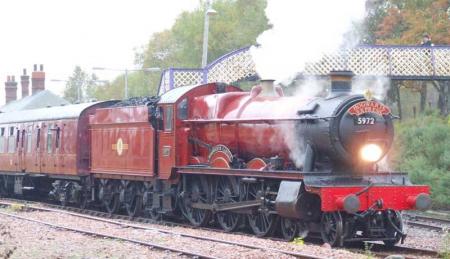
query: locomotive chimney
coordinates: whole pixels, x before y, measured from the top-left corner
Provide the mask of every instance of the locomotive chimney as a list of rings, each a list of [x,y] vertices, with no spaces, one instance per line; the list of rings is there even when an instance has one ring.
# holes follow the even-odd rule
[[[5,100],[6,104],[17,99],[17,83],[14,76],[7,76],[7,80],[5,83]]]
[[[276,80],[268,79],[264,79],[260,81],[260,83],[262,90],[260,94],[262,96],[275,96],[274,85],[274,81]]]
[[[32,86],[32,93],[33,95],[38,92],[41,91],[45,90],[45,73],[43,70],[43,66],[41,63],[40,68],[39,72],[37,69],[37,64],[35,64],[34,67],[34,71],[33,71],[31,76]]]
[[[30,84],[29,78],[30,78],[28,74],[27,76],[27,72],[25,68],[23,70],[23,75],[21,75],[21,84],[22,98],[23,98],[29,95],[29,82]]]
[[[351,71],[330,71],[329,75],[331,80],[331,93],[350,93],[352,90],[352,79],[354,75],[355,74]]]

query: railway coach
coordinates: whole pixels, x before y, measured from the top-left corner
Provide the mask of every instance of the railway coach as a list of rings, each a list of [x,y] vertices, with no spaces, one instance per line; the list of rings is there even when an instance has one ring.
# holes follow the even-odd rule
[[[74,190],[74,197],[80,197],[79,193],[90,175],[90,151],[89,116],[98,108],[112,105],[113,101],[88,103],[46,108],[0,113],[0,166],[1,170],[0,181],[0,194],[12,193],[19,195],[26,193],[47,196],[53,185],[68,183],[73,186],[68,189]],[[62,199],[62,203],[66,203],[66,199]]]

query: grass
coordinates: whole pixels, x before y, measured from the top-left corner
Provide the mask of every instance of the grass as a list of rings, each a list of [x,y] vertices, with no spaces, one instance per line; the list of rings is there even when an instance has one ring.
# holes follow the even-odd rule
[[[439,254],[441,258],[448,259],[450,259],[450,233],[447,231],[443,238],[443,247]]]

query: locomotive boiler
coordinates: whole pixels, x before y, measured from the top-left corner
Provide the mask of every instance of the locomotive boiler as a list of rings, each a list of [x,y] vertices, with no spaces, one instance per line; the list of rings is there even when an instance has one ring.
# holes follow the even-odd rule
[[[55,112],[57,107],[42,111],[0,114],[0,195],[41,195],[46,193],[61,203],[82,206],[99,205],[111,213],[125,213],[131,216],[143,215],[158,220],[164,217],[182,217],[195,226],[205,226],[214,221],[226,231],[232,231],[247,225],[256,236],[281,235],[288,240],[311,233],[319,233],[323,241],[335,246],[367,240],[379,240],[388,245],[394,245],[405,238],[400,211],[404,210],[427,209],[430,205],[429,186],[412,185],[405,173],[379,170],[377,164],[389,151],[394,135],[391,110],[368,93],[356,96],[351,89],[352,73],[348,71],[335,71],[330,74],[331,88],[328,97],[284,96],[282,90],[265,81],[248,92],[225,83],[213,83],[175,88],[158,97],[135,100],[115,101],[69,106]]]

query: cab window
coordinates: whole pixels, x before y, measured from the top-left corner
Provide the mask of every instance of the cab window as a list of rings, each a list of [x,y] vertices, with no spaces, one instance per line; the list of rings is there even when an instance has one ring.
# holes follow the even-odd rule
[[[169,105],[164,108],[164,131],[172,131],[173,127],[173,106]]]
[[[188,117],[188,105],[187,98],[185,98],[180,102],[178,103],[177,108],[177,115],[178,119],[182,120],[186,120]]]

